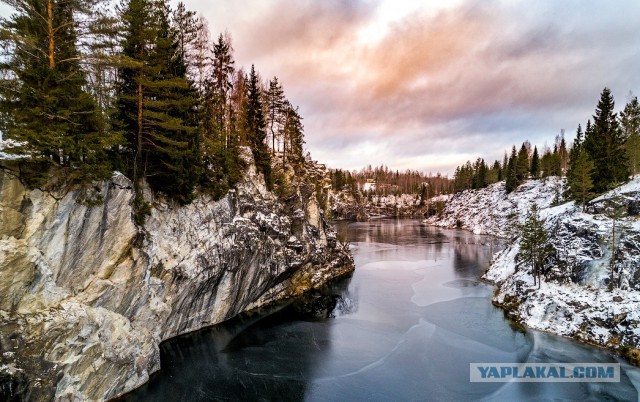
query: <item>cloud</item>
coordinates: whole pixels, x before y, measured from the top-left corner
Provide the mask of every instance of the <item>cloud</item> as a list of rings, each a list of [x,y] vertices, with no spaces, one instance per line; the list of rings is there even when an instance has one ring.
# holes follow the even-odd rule
[[[188,6],[202,11],[218,30],[228,29],[233,36],[238,64],[248,66],[254,62],[264,78],[277,75],[291,101],[300,106],[306,129],[308,147],[315,156],[341,168],[383,163],[427,170],[442,169],[449,172],[473,154],[489,159],[501,158],[504,150],[528,138],[535,144],[550,143],[562,127],[571,133],[592,114],[600,92],[605,85],[612,89],[621,107],[629,90],[640,91],[640,77],[637,73],[640,57],[637,41],[637,28],[640,24],[640,5],[622,1],[599,3],[541,1],[536,3],[464,0],[451,6],[443,2],[436,8],[418,3],[406,13],[392,18],[381,14],[381,10],[390,10],[390,1],[304,0],[217,2],[210,12],[197,8],[211,3],[202,1],[187,2]]]

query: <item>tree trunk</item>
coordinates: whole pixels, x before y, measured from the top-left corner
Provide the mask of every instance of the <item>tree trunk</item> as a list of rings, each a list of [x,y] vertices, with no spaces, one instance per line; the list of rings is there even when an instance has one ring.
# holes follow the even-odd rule
[[[142,84],[143,83],[139,82],[137,92],[138,92],[137,109],[137,123],[138,127],[137,134],[137,146],[135,159],[134,164],[134,183],[137,183],[137,172],[138,164],[141,163],[142,144],[143,128],[143,89]]]
[[[539,267],[537,271],[538,271],[538,289],[540,289],[541,283],[541,268]]]
[[[273,117],[270,124],[270,128],[272,139],[272,150],[274,154],[276,150],[275,147],[275,134],[273,130]]]
[[[287,111],[285,119],[285,122],[283,130],[283,153],[282,157],[283,165],[283,170],[286,170],[286,155],[287,133],[289,122],[289,112]]]
[[[53,5],[52,0],[47,0],[47,22],[48,46],[48,56],[50,70],[55,68],[55,46],[53,24]]]

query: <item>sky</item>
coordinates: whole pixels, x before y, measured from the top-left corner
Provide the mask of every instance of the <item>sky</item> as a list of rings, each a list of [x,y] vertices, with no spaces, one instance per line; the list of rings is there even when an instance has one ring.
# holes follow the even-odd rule
[[[497,1],[479,0],[433,1],[395,0],[242,0],[185,0],[186,7],[202,14],[208,20],[213,37],[227,29],[232,38],[237,66],[255,66],[265,80],[277,76],[292,104],[299,105],[304,121],[307,146],[313,157],[330,166],[351,169],[383,164],[395,169],[413,169],[451,174],[457,165],[480,156],[490,161],[501,159],[506,149],[527,139],[537,146],[551,145],[563,128],[568,141],[573,138],[578,124],[591,118],[603,87],[611,88],[619,110],[640,87],[640,1]]]
[[[563,128],[570,142],[579,123],[583,125],[591,118],[603,87],[610,87],[619,110],[640,87],[640,2],[633,0],[538,0],[534,1],[452,0],[184,0],[185,6],[207,18],[213,38],[225,30],[232,36],[236,65],[248,70],[253,63],[266,81],[276,75],[291,103],[299,106],[305,127],[306,147],[314,158],[331,167],[353,169],[384,164],[393,169],[416,169],[426,172],[451,174],[457,165],[481,156],[489,162],[503,157],[505,150],[526,140],[540,147],[551,145]]]

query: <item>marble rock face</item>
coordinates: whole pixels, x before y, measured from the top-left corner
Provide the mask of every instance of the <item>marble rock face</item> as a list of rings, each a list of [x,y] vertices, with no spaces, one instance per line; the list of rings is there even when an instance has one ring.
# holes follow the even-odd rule
[[[134,195],[131,181],[119,173],[92,188],[79,189],[58,193],[27,189],[8,169],[0,172],[0,395],[32,400],[103,400],[118,396],[146,382],[150,374],[160,368],[158,343],[166,339],[229,319],[243,311],[300,294],[354,270],[353,261],[347,247],[339,242],[318,205],[312,186],[298,181],[292,194],[284,204],[266,189],[263,179],[250,164],[242,182],[222,199],[215,201],[202,194],[189,205],[181,206],[147,195],[153,210],[142,228],[134,223],[132,205]]]

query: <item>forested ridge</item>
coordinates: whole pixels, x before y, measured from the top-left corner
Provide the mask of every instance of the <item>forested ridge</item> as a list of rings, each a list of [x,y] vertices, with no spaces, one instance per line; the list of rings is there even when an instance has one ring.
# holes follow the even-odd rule
[[[433,174],[409,169],[403,171],[390,169],[388,166],[382,165],[374,167],[370,165],[359,170],[350,171],[341,169],[331,169],[330,174],[332,187],[337,190],[346,189],[354,191],[362,187],[369,179],[376,183],[376,189],[370,192],[379,195],[420,194],[426,198],[427,188],[429,188],[429,197],[436,196],[442,194],[449,194],[452,190],[452,181],[448,176],[440,173]]]
[[[192,201],[196,187],[220,197],[242,177],[244,167],[240,146],[250,146],[258,171],[263,174],[268,187],[273,188],[272,158],[278,158],[280,169],[303,162],[303,124],[298,109],[287,100],[278,79],[263,80],[253,65],[248,72],[235,64],[231,36],[224,32],[211,40],[207,21],[180,4],[172,10],[167,0],[123,0],[118,3],[95,0],[0,0],[13,8],[13,13],[0,21],[0,130],[9,146],[3,151],[18,156],[21,176],[33,186],[52,181],[66,184],[85,183],[110,177],[112,170],[122,171],[133,180],[136,191],[136,208],[144,214],[148,207],[142,197],[142,184],[145,180],[152,189],[184,204]]]
[[[595,196],[616,187],[629,180],[630,176],[640,173],[640,105],[636,96],[631,96],[622,111],[616,113],[614,99],[609,88],[604,87],[592,118],[587,121],[584,128],[579,124],[576,131],[575,138],[569,146],[564,137],[564,131],[556,138],[552,148],[546,147],[541,152],[527,140],[518,148],[514,145],[509,154],[505,153],[503,161],[496,161],[489,166],[483,158],[479,158],[473,163],[469,161],[456,169],[453,180],[454,192],[483,188],[493,183],[504,180],[507,193],[513,191],[525,180],[543,178],[551,176],[567,177],[567,197],[574,199],[583,205]]]

